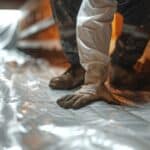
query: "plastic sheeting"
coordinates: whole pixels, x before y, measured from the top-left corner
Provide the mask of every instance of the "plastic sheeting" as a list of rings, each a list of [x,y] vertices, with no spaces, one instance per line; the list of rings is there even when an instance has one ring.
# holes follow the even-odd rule
[[[48,85],[49,79],[56,75],[59,69],[55,69],[42,60],[35,60],[20,53],[15,53],[0,50],[0,55],[0,120],[0,150],[106,150],[150,150],[150,105],[146,105],[139,108],[131,108],[108,104],[104,102],[97,102],[79,110],[66,110],[59,107],[56,103],[56,99],[66,94],[73,92],[74,91],[60,91],[49,89]]]
[[[0,49],[5,48],[11,48],[16,43],[17,33],[16,31],[18,23],[19,20],[22,15],[22,12],[19,10],[7,10],[3,9],[5,10],[0,9],[0,21],[1,19],[0,26]]]

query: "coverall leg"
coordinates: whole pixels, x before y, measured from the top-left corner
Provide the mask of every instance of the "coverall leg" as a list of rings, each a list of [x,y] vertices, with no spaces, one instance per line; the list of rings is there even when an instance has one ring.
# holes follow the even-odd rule
[[[85,76],[85,81],[83,86],[76,92],[74,94],[68,95],[58,100],[58,104],[63,107],[68,108],[78,108],[90,102],[97,100],[101,98],[101,96],[103,85],[107,77],[108,67],[110,60],[108,53],[111,36],[111,24],[113,19],[114,13],[118,10],[124,15],[125,19],[125,23],[137,25],[142,25],[142,22],[144,22],[143,18],[140,14],[144,14],[145,9],[143,9],[145,0],[144,1],[138,0],[83,0],[78,15],[77,20],[77,24],[76,28],[77,38],[78,50],[81,64],[86,71]],[[138,19],[136,14],[138,14],[142,19]]]
[[[77,35],[78,50],[80,58],[80,62],[81,64],[84,68],[86,72],[84,86],[81,87],[76,93],[72,95],[68,95],[58,100],[58,104],[66,108],[76,108],[80,107],[81,103],[83,104],[88,102],[94,101],[100,98],[99,91],[100,93],[101,87],[101,86],[104,82],[107,76],[107,73],[109,61],[108,51],[109,49],[109,45],[111,37],[111,25],[113,18],[115,12],[117,8],[117,1],[115,0],[83,0],[78,14],[76,31]]]

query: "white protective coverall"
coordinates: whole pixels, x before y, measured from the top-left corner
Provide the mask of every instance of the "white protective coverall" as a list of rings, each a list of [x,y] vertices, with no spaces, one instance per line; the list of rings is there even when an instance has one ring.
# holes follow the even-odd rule
[[[111,35],[111,25],[115,11],[117,10],[117,1],[115,0],[83,0],[78,14],[77,21],[76,31],[77,35],[77,39],[78,49],[80,60],[81,65],[82,65],[86,72],[85,75],[85,81],[83,86],[77,91],[73,94],[65,96],[59,99],[57,102],[59,105],[65,108],[72,108],[76,109],[81,107],[93,101],[98,100],[102,97],[101,92],[104,96],[105,94],[102,89],[105,86],[102,86],[107,77],[108,68],[109,60],[108,52],[110,43]],[[108,94],[106,95],[110,97]]]
[[[76,92],[85,93],[90,93],[95,95],[95,94],[101,85],[105,80],[107,76],[107,72],[108,68],[109,60],[108,52],[110,43],[111,35],[111,25],[113,18],[115,12],[117,8],[117,1],[115,0],[83,0],[77,19],[77,37],[78,49],[80,58],[80,62],[86,71],[85,78],[85,85],[78,91]]]
[[[108,72],[108,65],[110,61],[108,54],[111,36],[111,26],[114,14],[117,10],[124,11],[129,10],[125,14],[126,23],[130,23],[135,22],[134,24],[141,24],[143,19],[142,15],[148,13],[145,9],[147,6],[147,0],[144,1],[138,0],[83,0],[78,14],[77,20],[77,24],[76,28],[77,38],[78,50],[81,64],[86,71],[85,76],[85,81],[83,86],[76,92],[70,95],[65,96],[61,98],[57,101],[59,105],[65,108],[72,108],[76,109],[81,107],[93,101],[99,100],[102,98],[112,102],[115,98],[108,91],[104,85],[104,83],[106,80]],[[131,10],[129,6],[133,8]],[[136,3],[138,5],[133,5]]]

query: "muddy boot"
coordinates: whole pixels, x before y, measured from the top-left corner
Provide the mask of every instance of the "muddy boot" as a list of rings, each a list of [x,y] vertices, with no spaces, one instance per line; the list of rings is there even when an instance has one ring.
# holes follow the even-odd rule
[[[133,91],[132,93],[127,91],[124,93],[120,93],[120,91],[118,90],[112,89],[109,85],[105,86],[106,85],[101,85],[99,88],[95,89],[95,86],[93,89],[92,85],[84,85],[82,88],[73,94],[67,95],[58,99],[57,104],[62,107],[66,109],[79,109],[94,102],[99,101],[105,101],[112,104],[116,104],[128,106],[138,106],[136,102],[132,101],[132,98],[135,98],[140,95],[140,99],[143,95],[146,102],[150,96],[150,94],[145,92],[141,93],[136,93],[136,95]]]
[[[107,77],[107,64],[104,64],[101,63],[97,64],[90,64],[88,67],[88,69],[85,74],[85,81],[83,86],[78,90],[75,93],[62,97],[57,101],[58,105],[62,107],[67,109],[71,108],[74,109],[78,109],[87,105],[93,102],[101,100],[101,97],[103,97],[107,94],[104,93],[104,90],[102,90],[103,84]]]
[[[120,98],[119,100],[114,97],[114,95],[109,91],[107,89],[104,85],[102,85],[98,88],[95,88],[95,85],[83,85],[82,88],[73,94],[67,95],[58,99],[57,104],[62,107],[66,109],[79,109],[94,102],[99,101],[105,100],[106,101],[110,103],[119,103],[124,104],[126,102],[123,98],[123,100]]]
[[[84,74],[85,72],[83,68],[79,65],[72,65],[65,73],[58,77],[53,78],[50,82],[49,86],[54,89],[63,89],[61,90],[71,89],[75,88],[81,85],[82,83],[83,85],[84,79]]]

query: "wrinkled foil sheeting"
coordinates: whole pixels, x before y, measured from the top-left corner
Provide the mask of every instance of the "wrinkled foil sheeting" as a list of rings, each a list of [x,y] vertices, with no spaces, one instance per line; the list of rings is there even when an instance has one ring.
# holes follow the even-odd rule
[[[146,105],[139,108],[133,108],[111,105],[101,101],[78,110],[66,110],[59,107],[56,103],[56,99],[66,94],[74,92],[72,91],[61,91],[53,90],[48,87],[49,79],[57,75],[53,69],[46,61],[33,59],[21,53],[0,50],[0,55],[0,127],[0,150],[77,150],[75,149],[82,150],[150,150],[150,144],[150,105]],[[6,59],[7,55],[9,59]]]
[[[49,80],[53,77],[58,75],[62,70],[49,65],[46,61],[32,58],[14,50],[2,50],[2,48],[14,47],[11,43],[15,36],[10,36],[10,28],[8,27],[5,33],[5,35],[1,26],[1,34],[8,36],[0,36],[1,41],[0,60],[0,150],[150,150],[150,144],[150,103],[140,108],[133,108],[111,105],[101,101],[78,110],[66,110],[61,108],[56,104],[56,100],[62,96],[74,92],[72,91],[61,91],[53,90],[48,87]],[[15,27],[11,32],[15,34]]]
[[[23,14],[21,10],[17,10],[9,9],[11,10],[4,9],[0,9],[0,21],[1,19],[0,26],[0,49],[6,48],[10,48],[14,46],[16,42],[17,38],[17,31],[18,23],[20,19]]]

